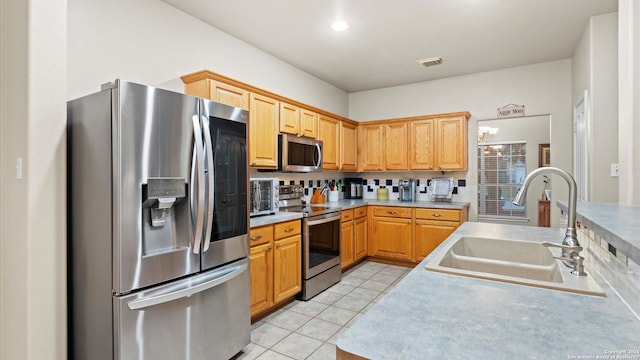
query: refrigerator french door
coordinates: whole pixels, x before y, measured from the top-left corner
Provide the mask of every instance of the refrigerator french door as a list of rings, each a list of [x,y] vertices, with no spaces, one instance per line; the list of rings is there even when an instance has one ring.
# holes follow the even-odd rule
[[[248,112],[202,99],[142,85],[117,80],[99,92],[68,103],[69,280],[70,352],[76,359],[228,359],[249,343],[250,334],[248,257],[248,160],[246,148]]]

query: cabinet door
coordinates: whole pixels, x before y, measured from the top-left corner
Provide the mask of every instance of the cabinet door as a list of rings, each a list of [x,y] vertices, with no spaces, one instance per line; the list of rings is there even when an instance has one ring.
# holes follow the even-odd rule
[[[211,99],[218,102],[247,110],[249,110],[249,92],[240,88],[220,82],[211,80],[210,89],[211,87]]]
[[[412,260],[412,223],[411,219],[403,218],[379,217],[374,217],[372,240],[370,243],[369,255],[407,260]]]
[[[319,138],[323,143],[323,170],[339,170],[339,146],[340,142],[339,133],[339,121],[335,119],[323,115],[319,115]]]
[[[415,253],[415,261],[420,261],[428,255],[450,235],[459,225],[459,223],[451,222],[438,221],[416,220],[415,231],[415,240],[416,244]]]
[[[367,217],[360,217],[353,221],[354,225],[354,260],[356,261],[366,257],[367,253]]]
[[[342,170],[357,170],[357,126],[351,123],[341,122],[340,131],[341,129],[340,144],[340,165]]]
[[[341,267],[344,268],[350,265],[354,262],[354,224],[353,220],[342,222],[341,227]]]
[[[435,166],[435,147],[434,143],[435,137],[434,128],[434,120],[431,119],[424,120],[412,121],[410,124],[409,138],[410,168],[412,170],[433,170]]]
[[[437,119],[437,158],[438,170],[446,171],[457,170],[467,170],[467,121],[463,115],[458,117]]]
[[[251,314],[252,316],[269,308],[273,305],[273,244],[270,243],[262,245],[254,246],[250,248],[250,257],[249,255],[250,265],[251,293]]]
[[[385,124],[385,159],[384,161],[386,170],[408,170],[408,163],[407,159],[408,155],[407,151],[407,131],[408,127],[407,122],[398,122],[398,123]]]
[[[250,166],[258,168],[277,168],[277,153],[278,151],[277,140],[279,117],[279,101],[263,96],[257,94],[251,93],[250,98],[250,113],[249,138]]]
[[[278,303],[295,295],[301,290],[302,265],[301,264],[301,235],[296,235],[290,237],[275,241],[275,246],[273,259],[274,263],[273,282],[274,302]]]
[[[376,125],[360,125],[358,129],[359,135],[358,137],[359,145],[360,162],[359,171],[380,171],[384,169],[384,136],[383,127],[380,123]]]
[[[302,108],[300,114],[300,135],[305,137],[314,138],[314,139],[318,137],[318,116],[315,112]]]
[[[286,133],[295,135],[299,135],[300,131],[300,109],[296,106],[283,102],[280,102],[279,127],[280,133]]]

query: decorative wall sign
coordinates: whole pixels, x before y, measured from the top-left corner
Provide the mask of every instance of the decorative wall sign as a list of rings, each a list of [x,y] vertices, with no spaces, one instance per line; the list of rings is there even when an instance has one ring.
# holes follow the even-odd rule
[[[525,116],[525,105],[507,104],[509,105],[502,106],[504,107],[497,108],[497,118],[503,118],[520,117]]]

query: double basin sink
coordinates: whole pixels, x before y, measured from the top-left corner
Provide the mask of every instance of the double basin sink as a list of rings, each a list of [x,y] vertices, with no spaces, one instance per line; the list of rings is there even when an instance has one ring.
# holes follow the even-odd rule
[[[594,296],[605,296],[602,289],[589,273],[587,276],[575,276],[571,274],[571,269],[567,267],[559,260],[555,258],[560,256],[561,250],[548,248],[537,242],[466,236],[462,236],[436,254],[425,266],[425,270],[484,279],[517,284]]]

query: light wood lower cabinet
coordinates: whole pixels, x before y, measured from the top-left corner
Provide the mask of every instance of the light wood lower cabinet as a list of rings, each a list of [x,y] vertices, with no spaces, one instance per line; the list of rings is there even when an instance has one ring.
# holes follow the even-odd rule
[[[368,244],[369,244],[368,255],[372,256],[403,260],[413,261],[413,231],[412,208],[392,207],[374,206],[372,210],[372,221]]]
[[[264,312],[283,301],[296,295],[301,289],[301,227],[300,220],[286,222],[254,228],[250,232],[250,241],[251,317]]]
[[[367,253],[367,206],[342,211],[341,256],[341,267],[344,269],[358,262],[366,257]]]
[[[466,220],[466,211],[449,209],[415,209],[415,252],[414,260],[418,262],[425,258]]]

